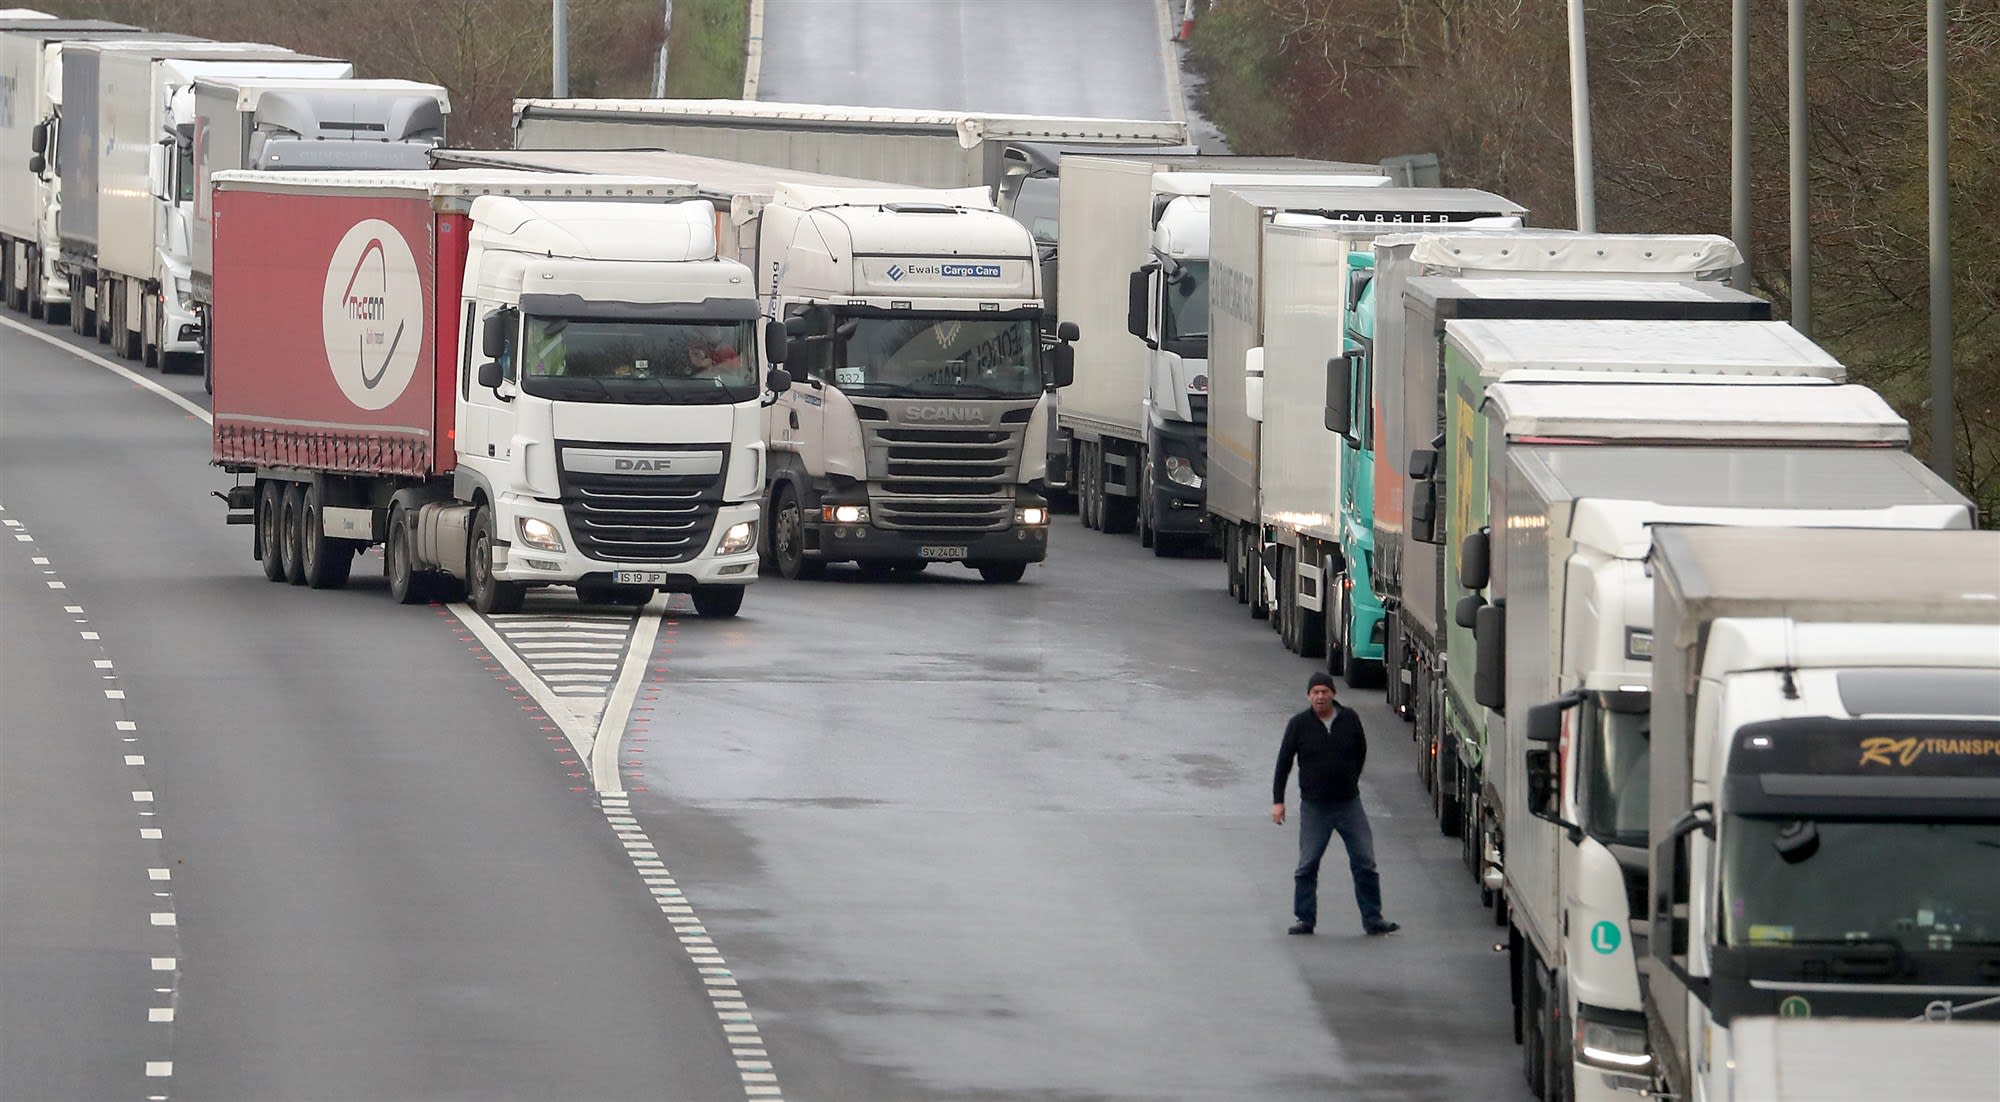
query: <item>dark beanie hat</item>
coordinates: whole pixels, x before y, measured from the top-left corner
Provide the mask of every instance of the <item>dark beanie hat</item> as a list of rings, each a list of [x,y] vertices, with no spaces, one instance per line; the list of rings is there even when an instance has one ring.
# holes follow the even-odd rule
[[[1332,691],[1335,687],[1334,680],[1329,674],[1323,671],[1316,671],[1308,677],[1308,691],[1320,686],[1326,686]]]

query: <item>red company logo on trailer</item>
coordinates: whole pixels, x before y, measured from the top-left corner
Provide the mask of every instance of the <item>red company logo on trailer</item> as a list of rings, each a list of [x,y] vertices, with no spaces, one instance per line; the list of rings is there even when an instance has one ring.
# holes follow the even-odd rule
[[[323,334],[329,368],[342,391],[357,407],[377,411],[393,404],[409,385],[419,360],[423,322],[423,289],[411,248],[394,226],[379,219],[363,219],[346,232],[328,262],[323,294]]]

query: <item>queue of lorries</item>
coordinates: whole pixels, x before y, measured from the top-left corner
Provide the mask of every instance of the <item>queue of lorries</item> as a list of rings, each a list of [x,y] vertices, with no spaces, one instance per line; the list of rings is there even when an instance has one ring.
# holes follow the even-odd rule
[[[345,62],[91,22],[0,17],[0,222],[8,303],[163,367],[200,363],[214,395],[213,461],[239,478],[227,501],[269,579],[332,588],[377,543],[397,601],[466,596],[484,613],[514,610],[532,586],[569,585],[585,602],[630,603],[684,591],[704,616],[734,616],[761,566],[801,579],[842,561],[883,573],[956,562],[1006,584],[1046,557],[1051,506],[1073,501],[1087,528],[1135,532],[1159,554],[1219,549],[1232,595],[1355,688],[1381,686],[1415,733],[1421,782],[1506,940],[1525,1075],[1539,1098],[2000,1098],[2000,534],[1976,531],[1972,504],[1910,456],[1908,425],[1829,354],[1724,281],[1741,257],[1726,238],[1548,232],[1505,197],[1469,189],[1396,186],[1374,165],[1194,155],[1180,123],[704,101],[521,100],[513,150],[447,150],[442,88],[354,78]]]

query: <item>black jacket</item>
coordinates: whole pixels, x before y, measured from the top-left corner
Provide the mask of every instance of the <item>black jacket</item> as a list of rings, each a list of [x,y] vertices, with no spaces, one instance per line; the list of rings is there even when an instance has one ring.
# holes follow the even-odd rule
[[[1295,756],[1298,763],[1301,798],[1314,801],[1343,801],[1358,797],[1358,783],[1364,766],[1367,748],[1362,725],[1355,711],[1338,705],[1330,729],[1308,708],[1293,716],[1286,727],[1276,766],[1273,791],[1273,804],[1284,803],[1287,782]]]

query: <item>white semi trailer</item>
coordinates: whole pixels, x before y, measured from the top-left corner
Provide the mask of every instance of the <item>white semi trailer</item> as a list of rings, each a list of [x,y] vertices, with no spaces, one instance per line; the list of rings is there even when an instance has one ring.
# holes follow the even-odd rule
[[[1488,389],[1483,412],[1494,455],[1489,526],[1471,535],[1459,562],[1502,626],[1478,633],[1474,664],[1489,694],[1489,766],[1515,991],[1528,1077],[1547,1097],[1605,1101],[1651,1089],[1637,966],[1645,947],[1647,711],[1651,681],[1652,593],[1645,562],[1655,524],[1947,529],[1971,527],[1972,504],[1907,453],[1908,425],[1865,387],[1786,381],[1760,384],[1627,376],[1589,381],[1553,375],[1539,381],[1501,381]]]
[[[1737,1027],[1771,1017],[1878,1019],[1879,1031],[1855,1025],[1848,1037],[1872,1056],[1934,1022],[2000,1022],[2000,741],[2000,533],[1666,527],[1655,530],[1649,820],[1651,936],[1643,970],[1647,1023],[1659,1088],[1679,1098],[1749,1098],[1758,1080],[1733,1081],[1738,1052],[1757,1060],[1758,1032]],[[1992,1097],[2000,1082],[1989,1078],[1970,1096],[1922,1089],[1926,1078],[1892,1084],[1888,1098]],[[1932,1069],[1937,1082],[1993,1066],[1976,1042],[1957,1056],[1978,1063]],[[1779,1074],[1821,1075],[1822,1047]]]

